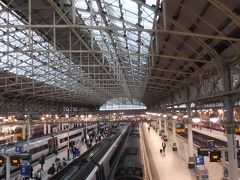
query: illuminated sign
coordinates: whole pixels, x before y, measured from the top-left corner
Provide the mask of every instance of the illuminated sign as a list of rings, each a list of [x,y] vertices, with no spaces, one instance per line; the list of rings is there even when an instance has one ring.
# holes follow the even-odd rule
[[[214,151],[210,152],[210,162],[220,162],[221,160],[221,151]]]
[[[0,167],[4,165],[5,163],[5,158],[2,156],[0,156]]]
[[[19,166],[20,164],[20,157],[15,155],[16,156],[10,156],[10,162],[11,166]]]

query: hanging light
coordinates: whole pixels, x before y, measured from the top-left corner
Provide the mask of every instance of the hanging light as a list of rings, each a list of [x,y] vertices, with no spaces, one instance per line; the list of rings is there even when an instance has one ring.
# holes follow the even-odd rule
[[[175,121],[178,117],[177,115],[173,115],[172,117]]]
[[[192,121],[195,123],[198,123],[202,120],[200,118],[197,114],[192,117]]]
[[[209,119],[211,122],[216,123],[219,119],[217,115],[213,113],[211,115],[210,113]]]
[[[183,115],[183,118],[188,118],[188,115]]]
[[[165,114],[163,114],[163,117],[166,118],[168,116]]]

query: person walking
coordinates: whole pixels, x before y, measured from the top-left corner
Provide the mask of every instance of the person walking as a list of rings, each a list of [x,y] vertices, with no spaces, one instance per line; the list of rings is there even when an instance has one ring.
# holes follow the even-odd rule
[[[43,171],[43,167],[45,163],[45,158],[43,153],[39,160],[39,162],[41,166],[41,170]]]
[[[163,153],[165,153],[166,145],[167,144],[163,141],[162,143]]]

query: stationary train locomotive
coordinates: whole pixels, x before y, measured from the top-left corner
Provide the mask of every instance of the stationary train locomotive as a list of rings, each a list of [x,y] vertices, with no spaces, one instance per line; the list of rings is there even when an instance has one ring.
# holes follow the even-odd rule
[[[186,128],[184,123],[176,122],[176,133],[180,135],[181,135],[186,132],[187,129]],[[172,122],[170,122],[169,121],[168,126],[169,131],[172,131]]]

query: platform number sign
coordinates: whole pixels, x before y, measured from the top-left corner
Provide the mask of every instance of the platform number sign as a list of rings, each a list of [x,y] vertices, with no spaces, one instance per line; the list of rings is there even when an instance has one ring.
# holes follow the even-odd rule
[[[19,153],[24,151],[24,147],[22,146],[15,146],[15,152],[19,152]]]
[[[215,144],[214,140],[207,140],[207,142],[208,148],[212,149],[215,148]]]

